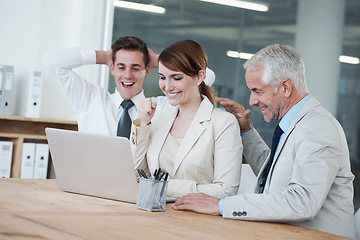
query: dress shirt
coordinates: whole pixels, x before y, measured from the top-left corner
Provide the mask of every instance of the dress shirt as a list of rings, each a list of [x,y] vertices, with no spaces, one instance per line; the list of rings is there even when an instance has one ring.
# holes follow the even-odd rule
[[[123,110],[120,105],[123,99],[117,90],[115,89],[114,93],[110,93],[103,88],[87,81],[73,71],[73,68],[79,67],[83,65],[96,64],[96,53],[94,50],[71,48],[72,49],[59,50],[53,51],[45,54],[44,61],[49,73],[56,82],[57,87],[70,105],[78,121],[78,130],[84,132],[116,136],[118,123]],[[132,120],[138,118],[137,104],[140,100],[146,98],[143,91],[131,99],[135,105],[129,109],[129,115]],[[166,97],[161,96],[152,98],[153,101],[157,102],[157,109],[162,109],[170,106]]]

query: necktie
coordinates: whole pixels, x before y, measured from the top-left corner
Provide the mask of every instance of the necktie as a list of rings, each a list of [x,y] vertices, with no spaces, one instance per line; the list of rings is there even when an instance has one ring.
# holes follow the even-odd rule
[[[128,110],[135,104],[130,100],[122,100],[124,101],[120,104],[123,108],[123,112],[118,124],[117,135],[117,136],[126,137],[129,139],[131,127],[131,119],[129,115]]]
[[[282,129],[281,129],[278,124],[275,130],[272,141],[272,145],[270,157],[268,162],[263,172],[262,176],[260,180],[259,191],[261,193],[263,193],[265,185],[269,172],[271,166],[275,153],[277,146],[281,136],[283,133]]]

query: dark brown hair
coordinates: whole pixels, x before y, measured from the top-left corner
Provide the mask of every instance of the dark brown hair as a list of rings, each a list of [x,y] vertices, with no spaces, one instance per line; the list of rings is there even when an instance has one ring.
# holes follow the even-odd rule
[[[149,55],[146,43],[144,42],[140,39],[136,37],[129,36],[125,36],[120,38],[113,42],[112,47],[111,45],[112,53],[112,59],[114,64],[115,62],[116,52],[122,49],[126,50],[135,51],[141,51],[143,54],[143,60],[146,68],[149,63]]]
[[[184,73],[189,76],[194,77],[198,75],[200,70],[206,71],[207,63],[207,56],[204,50],[199,44],[192,40],[183,40],[175,43],[166,48],[159,56],[159,61],[167,68],[174,71],[180,71]],[[202,81],[199,87],[200,94],[202,94],[206,96],[215,107],[215,102],[212,87],[208,86]]]

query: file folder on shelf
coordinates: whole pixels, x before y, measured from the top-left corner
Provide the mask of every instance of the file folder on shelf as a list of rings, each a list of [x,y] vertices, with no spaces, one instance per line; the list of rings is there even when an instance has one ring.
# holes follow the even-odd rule
[[[37,143],[35,149],[35,158],[34,173],[33,178],[38,179],[47,179],[48,165],[49,149],[48,144],[43,144]]]
[[[20,178],[33,178],[34,173],[35,153],[35,143],[23,143],[22,156],[21,165]]]
[[[13,142],[9,141],[0,141],[0,178],[10,178],[11,170],[12,156],[13,146]]]
[[[0,115],[11,115],[12,113],[12,99],[13,79],[13,74],[14,70],[13,66],[5,65],[1,65],[0,63]]]
[[[30,83],[27,101],[26,100],[25,113],[25,117],[34,118],[39,118],[40,116],[41,101],[42,93],[42,73],[39,71],[32,71],[32,73],[30,77]]]

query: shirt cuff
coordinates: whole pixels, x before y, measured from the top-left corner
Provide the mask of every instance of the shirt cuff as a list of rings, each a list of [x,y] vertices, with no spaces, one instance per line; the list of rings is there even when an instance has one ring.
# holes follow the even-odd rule
[[[219,211],[220,215],[223,215],[223,205],[224,199],[221,199],[219,202]]]
[[[90,49],[81,49],[81,53],[83,64],[96,64],[96,52],[94,50]]]
[[[250,130],[244,133],[240,133],[240,136],[243,136],[249,133],[254,129],[252,127]]]

